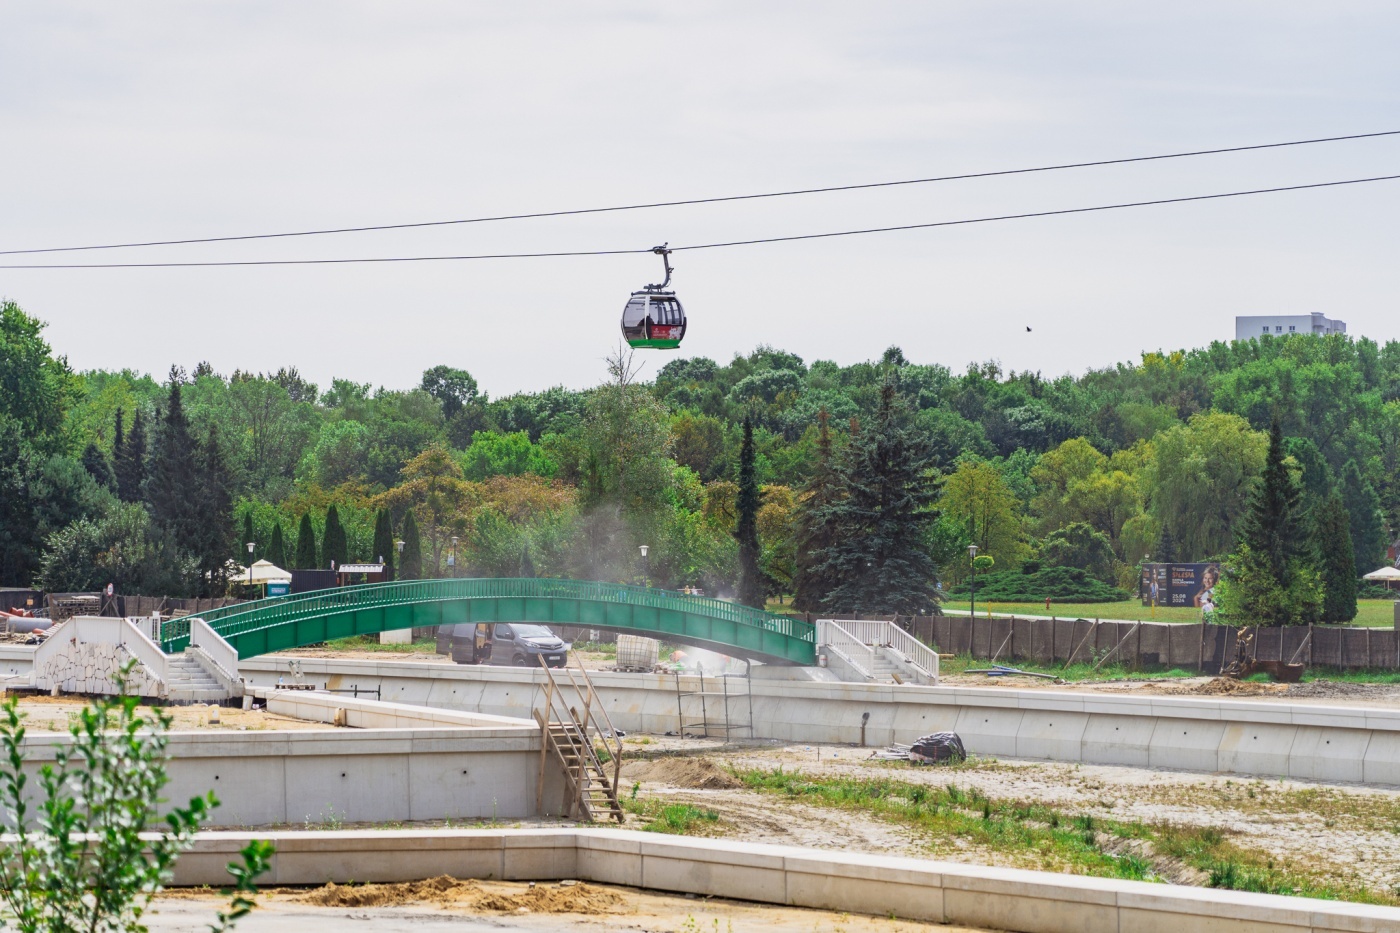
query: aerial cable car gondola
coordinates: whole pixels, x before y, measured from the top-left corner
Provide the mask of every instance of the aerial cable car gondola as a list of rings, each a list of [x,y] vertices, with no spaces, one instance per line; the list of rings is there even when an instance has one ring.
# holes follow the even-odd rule
[[[662,256],[666,275],[665,280],[660,285],[652,284],[632,293],[623,311],[621,327],[624,338],[632,348],[677,349],[685,334],[687,325],[684,309],[673,291],[667,290],[673,270],[669,263],[670,249],[664,244],[653,248],[652,252]]]

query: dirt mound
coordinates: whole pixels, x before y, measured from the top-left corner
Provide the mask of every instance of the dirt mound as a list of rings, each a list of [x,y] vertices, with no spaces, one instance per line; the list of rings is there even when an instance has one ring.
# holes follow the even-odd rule
[[[1187,686],[1169,686],[1161,688],[1161,693],[1175,695],[1238,696],[1255,696],[1284,693],[1289,690],[1289,685],[1236,680],[1225,677],[1216,677],[1206,682]]]
[[[353,885],[330,884],[312,891],[299,894],[295,899],[313,905],[352,908],[395,906],[412,903],[426,903],[484,911],[516,913],[522,912],[545,913],[603,914],[617,911],[625,904],[623,897],[614,891],[574,882],[485,887],[476,881],[454,879],[446,875],[419,882]]]
[[[625,904],[624,898],[617,892],[580,883],[571,885],[539,885],[519,893],[487,893],[477,900],[473,906],[481,910],[508,912],[528,911],[542,913],[604,914],[619,911]]]
[[[320,906],[355,907],[389,906],[413,902],[458,903],[480,893],[477,884],[471,881],[462,881],[446,876],[418,882],[353,885],[339,885],[332,883],[299,896],[298,900]]]
[[[728,770],[709,758],[701,757],[675,757],[629,763],[624,767],[623,777],[630,781],[641,781],[666,784],[680,788],[717,790],[743,787],[743,783]]]

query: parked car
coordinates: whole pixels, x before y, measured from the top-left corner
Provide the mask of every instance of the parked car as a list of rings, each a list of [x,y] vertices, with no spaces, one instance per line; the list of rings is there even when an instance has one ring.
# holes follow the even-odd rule
[[[465,664],[490,664],[523,667],[538,667],[541,657],[550,667],[564,667],[570,646],[546,626],[528,623],[469,623],[439,626],[437,636],[437,653],[449,655],[454,662]]]

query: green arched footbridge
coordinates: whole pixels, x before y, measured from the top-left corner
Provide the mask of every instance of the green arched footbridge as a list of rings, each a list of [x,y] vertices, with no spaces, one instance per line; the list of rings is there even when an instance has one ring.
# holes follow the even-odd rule
[[[491,578],[408,581],[336,588],[244,603],[200,614],[244,658],[333,639],[420,626],[498,621],[580,626],[637,634],[771,663],[810,665],[815,663],[815,627],[808,623],[733,603],[671,591],[589,581]],[[168,652],[182,651],[189,643],[188,622],[173,620],[163,631],[163,648]]]

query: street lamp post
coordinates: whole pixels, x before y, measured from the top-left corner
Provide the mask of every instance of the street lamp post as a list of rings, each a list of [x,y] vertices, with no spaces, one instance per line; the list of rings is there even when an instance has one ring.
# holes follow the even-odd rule
[[[456,553],[459,539],[456,535],[451,538],[451,552],[449,556],[449,565],[452,569],[452,576],[455,580],[457,576],[457,568]]]
[[[248,584],[251,587],[253,583],[253,571],[252,567],[253,563],[253,555],[255,546],[255,542],[247,542],[246,545],[249,557],[248,574],[249,575]]]
[[[648,559],[649,545],[639,545],[639,549],[644,561],[644,581],[646,586],[650,587],[649,572],[649,561]]]
[[[396,576],[402,574],[402,555],[405,544],[404,539],[395,539],[394,544],[397,554],[397,560],[395,572]]]
[[[977,545],[971,543],[968,548],[971,570],[971,600],[970,617],[975,617],[976,579],[976,556],[979,549]]]

